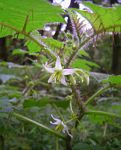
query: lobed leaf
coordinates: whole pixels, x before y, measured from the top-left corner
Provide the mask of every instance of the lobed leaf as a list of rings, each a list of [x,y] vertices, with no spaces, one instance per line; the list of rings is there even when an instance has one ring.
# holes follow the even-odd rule
[[[0,3],[0,22],[1,28],[0,37],[1,37],[12,34],[11,30],[4,28],[4,24],[9,27],[11,26],[16,29],[20,31],[23,31],[30,32],[36,29],[39,29],[43,27],[45,23],[54,22],[63,22],[63,20],[61,16],[58,14],[62,13],[62,9],[58,7],[53,6],[46,0],[31,0],[27,1],[21,0],[22,1],[16,0],[1,0]]]
[[[93,12],[94,13],[87,12],[89,11],[75,10],[78,12],[86,18],[87,18],[87,19],[92,25],[95,30],[95,31],[100,32],[113,32],[111,31],[120,32],[121,30],[121,7],[120,5],[113,7],[105,7],[93,4],[89,2],[83,2],[84,4],[85,5],[90,8]]]

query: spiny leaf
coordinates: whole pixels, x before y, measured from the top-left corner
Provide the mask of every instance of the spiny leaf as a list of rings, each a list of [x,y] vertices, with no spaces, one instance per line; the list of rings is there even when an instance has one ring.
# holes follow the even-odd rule
[[[85,5],[90,8],[93,12],[94,13],[90,13],[86,11],[76,10],[77,11],[81,14],[86,18],[88,19],[88,20],[92,25],[95,30],[99,32],[100,31],[104,32],[107,31],[109,32],[112,31],[120,32],[121,30],[121,7],[120,5],[113,7],[108,8],[101,6],[96,5],[88,2],[84,2],[84,6]]]
[[[76,41],[77,40],[78,42],[79,38],[81,40],[83,40],[87,37],[85,35],[89,33],[90,32],[91,34],[91,31],[92,33],[91,28],[87,29],[84,27],[86,26],[85,19],[77,15],[76,13],[69,11],[69,15],[71,23],[73,35]]]
[[[62,22],[63,20],[59,14],[63,12],[62,11],[59,7],[52,6],[47,0],[31,0],[27,1],[21,0],[22,1],[16,0],[1,0],[0,3],[0,25],[5,24],[9,26],[11,26],[18,29],[19,31],[23,31],[30,32],[33,30],[42,28],[43,27],[45,23],[54,22]],[[10,30],[8,31],[4,30],[4,27],[1,35],[0,33],[0,36],[5,36],[9,34],[10,34]]]

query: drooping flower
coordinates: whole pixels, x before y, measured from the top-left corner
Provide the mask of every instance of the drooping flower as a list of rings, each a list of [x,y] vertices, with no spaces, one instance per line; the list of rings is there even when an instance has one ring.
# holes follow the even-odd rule
[[[48,83],[52,83],[53,81],[53,83],[60,82],[62,84],[67,86],[67,83],[65,77],[67,75],[72,75],[75,71],[75,69],[63,69],[61,64],[60,57],[58,56],[56,61],[55,66],[54,68],[48,67],[46,63],[44,66],[45,70],[50,73],[52,74],[49,79],[48,82]]]
[[[51,116],[55,122],[50,121],[50,122],[52,125],[56,125],[56,128],[54,128],[58,131],[62,131],[63,133],[67,133],[72,139],[73,137],[69,132],[67,125],[65,124],[64,123],[62,120],[55,118],[51,113]]]

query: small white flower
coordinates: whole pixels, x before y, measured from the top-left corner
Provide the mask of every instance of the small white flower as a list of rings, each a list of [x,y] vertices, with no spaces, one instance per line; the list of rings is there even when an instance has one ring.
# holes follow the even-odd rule
[[[75,69],[63,69],[61,65],[60,57],[58,56],[56,61],[55,66],[54,68],[48,67],[46,63],[44,66],[45,70],[50,73],[52,74],[49,79],[48,82],[48,83],[52,83],[52,82],[56,83],[57,82],[62,82],[60,83],[67,86],[67,83],[65,77],[67,75],[72,75],[75,71]]]
[[[63,121],[59,119],[55,118],[51,113],[51,116],[55,122],[50,121],[50,122],[52,125],[56,125],[56,128],[55,129],[59,131],[62,131],[63,133],[67,133],[72,139],[73,137],[69,132],[67,125],[65,125]]]

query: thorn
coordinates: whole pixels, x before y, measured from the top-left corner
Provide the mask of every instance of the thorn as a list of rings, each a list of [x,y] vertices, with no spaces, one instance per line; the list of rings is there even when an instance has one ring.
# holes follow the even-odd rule
[[[22,31],[26,31],[26,27],[28,22],[29,16],[30,15],[27,15],[25,21]]]

